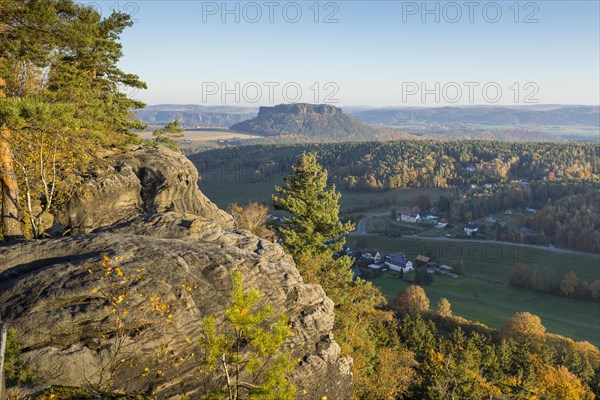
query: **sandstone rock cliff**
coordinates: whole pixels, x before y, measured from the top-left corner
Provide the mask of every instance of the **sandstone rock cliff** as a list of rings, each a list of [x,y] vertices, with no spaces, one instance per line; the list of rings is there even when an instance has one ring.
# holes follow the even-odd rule
[[[201,215],[227,227],[232,227],[231,216],[220,210],[198,190],[199,175],[192,163],[181,154],[160,146],[155,148],[143,148],[123,154],[108,157],[106,166],[97,172],[97,176],[85,183],[56,214],[55,221],[71,233],[88,233],[97,228],[129,220],[142,213],[152,214],[171,211]]]
[[[85,184],[93,196],[73,199],[58,218],[64,225],[94,233],[28,242],[0,248],[0,319],[17,329],[26,351],[26,357],[38,372],[44,384],[91,386],[102,384],[111,390],[152,394],[158,398],[180,398],[184,392],[195,398],[209,379],[199,371],[194,344],[200,333],[204,316],[214,316],[222,322],[231,289],[230,274],[232,270],[242,271],[246,286],[258,288],[274,309],[274,318],[283,313],[290,316],[294,334],[286,343],[298,365],[293,377],[300,399],[348,399],[351,389],[351,359],[340,356],[340,349],[331,334],[334,319],[333,305],[320,286],[304,284],[292,260],[278,245],[261,239],[246,231],[231,230],[230,217],[215,207],[196,189],[197,173],[191,164],[180,155],[165,149],[142,149],[114,158],[114,169]],[[117,311],[125,327],[139,332],[135,339],[120,340],[118,321],[111,305],[121,294],[125,295]],[[115,275],[104,276],[102,265],[105,255],[127,280]],[[169,308],[161,313],[162,304]]]

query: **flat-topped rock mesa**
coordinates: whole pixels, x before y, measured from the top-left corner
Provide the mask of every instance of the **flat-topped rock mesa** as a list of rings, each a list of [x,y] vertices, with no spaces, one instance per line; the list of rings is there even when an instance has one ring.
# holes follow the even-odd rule
[[[272,322],[284,313],[289,316],[293,333],[281,350],[290,352],[297,365],[292,377],[300,399],[349,399],[352,385],[352,359],[340,356],[340,348],[333,338],[334,306],[319,285],[304,284],[292,259],[279,245],[260,238],[249,232],[233,229],[230,216],[217,208],[198,190],[196,169],[183,155],[163,148],[144,148],[108,158],[110,166],[85,183],[83,192],[73,197],[56,216],[56,222],[77,235],[32,241],[0,247],[0,319],[17,330],[24,347],[24,356],[36,371],[42,385],[63,385],[81,387],[102,387],[115,392],[142,393],[162,399],[179,398],[185,393],[196,399],[211,379],[199,371],[197,340],[201,335],[204,317],[213,316],[221,327],[230,298],[232,270],[242,271],[245,288],[257,288],[263,295],[263,303],[273,307]],[[118,329],[137,332],[132,338],[123,339]],[[119,328],[117,314],[123,325]]]
[[[325,104],[315,104],[298,103],[294,104],[283,104],[271,107],[260,107],[258,114],[255,118],[241,122],[230,127],[231,130],[270,136],[284,137],[288,136],[304,138],[308,140],[327,141],[359,141],[385,139],[400,139],[409,137],[405,132],[371,126],[356,120],[350,117],[337,107]]]

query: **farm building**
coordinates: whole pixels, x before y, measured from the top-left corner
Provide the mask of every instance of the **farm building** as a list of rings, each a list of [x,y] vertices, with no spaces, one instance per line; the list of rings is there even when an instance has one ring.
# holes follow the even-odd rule
[[[427,215],[426,217],[421,219],[421,221],[426,222],[433,224],[437,224],[439,217],[432,215]]]
[[[411,261],[407,259],[404,253],[396,253],[388,256],[386,258],[385,264],[391,269],[397,271],[409,272],[414,270],[413,265]]]
[[[440,266],[439,266],[438,270],[441,275],[444,275],[453,278],[458,278],[458,276],[453,270],[450,266],[446,265],[442,265]]]
[[[464,231],[467,236],[470,236],[477,233],[479,229],[476,225],[472,223],[465,224]]]
[[[424,266],[428,264],[431,260],[431,258],[426,256],[420,255],[418,255],[415,260],[418,266]]]
[[[403,222],[407,222],[414,223],[418,222],[421,220],[420,213],[420,209],[417,207],[413,207],[413,208],[409,210],[405,210],[401,212],[399,221]]]
[[[448,223],[448,220],[444,218],[437,223],[435,227],[439,229],[443,229],[447,227]]]
[[[375,261],[379,261],[381,258],[381,257],[380,253],[375,250],[369,249],[363,249],[362,254],[362,258],[371,260]]]

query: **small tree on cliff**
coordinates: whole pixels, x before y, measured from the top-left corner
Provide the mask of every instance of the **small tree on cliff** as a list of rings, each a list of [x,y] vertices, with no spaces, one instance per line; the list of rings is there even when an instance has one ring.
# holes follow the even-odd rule
[[[270,305],[260,307],[261,295],[255,288],[244,294],[242,273],[235,271],[232,275],[233,288],[231,294],[231,305],[226,309],[224,325],[218,333],[214,317],[205,318],[203,334],[199,342],[200,358],[203,365],[202,373],[214,378],[212,387],[205,388],[203,399],[226,399],[230,400],[251,399],[293,399],[297,389],[285,377],[294,370],[294,363],[287,353],[281,352],[281,348],[284,342],[291,334],[288,318],[282,314],[277,322],[269,325],[265,321],[273,314]]]
[[[280,227],[279,231],[282,236],[284,248],[295,258],[303,254],[320,254],[327,250],[336,251],[340,250],[344,243],[343,239],[353,228],[351,221],[344,224],[339,221],[339,206],[338,201],[341,196],[334,186],[326,190],[328,173],[317,163],[316,153],[303,153],[294,167],[291,174],[283,178],[288,187],[275,187],[277,194],[272,197],[275,208],[289,212],[291,216],[286,219],[286,224]]]
[[[180,127],[179,121],[171,121],[166,126],[161,129],[157,129],[153,131],[153,135],[157,143],[163,144],[173,150],[179,150],[175,139],[179,139],[184,137],[183,133],[184,129]]]

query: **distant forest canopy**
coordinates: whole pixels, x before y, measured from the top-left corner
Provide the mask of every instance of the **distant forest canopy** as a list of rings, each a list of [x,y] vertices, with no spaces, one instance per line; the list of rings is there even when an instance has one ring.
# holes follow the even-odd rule
[[[283,145],[258,145],[211,150],[189,156],[203,173],[218,166],[229,168],[241,167],[254,169],[253,177],[267,177],[287,172],[299,154],[308,151],[316,151],[321,164],[327,168],[330,181],[345,190],[386,190],[408,187],[434,187],[445,188],[468,185],[490,185],[518,180],[533,181],[549,180],[591,182],[600,183],[600,145],[589,143],[527,143],[476,141],[433,141],[406,140],[404,141]]]
[[[597,181],[592,183],[584,181],[566,183],[558,181],[535,181],[526,185],[515,185],[509,184],[494,186],[490,189],[484,187],[464,192],[457,190],[447,210],[452,220],[465,222],[481,218],[508,208],[540,207],[536,212],[520,219],[520,223],[524,226],[533,229],[535,233],[526,234],[512,225],[498,226],[497,240],[539,245],[547,245],[551,243],[557,247],[574,249],[582,251],[600,253],[600,185]]]

